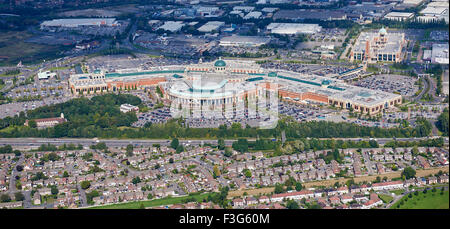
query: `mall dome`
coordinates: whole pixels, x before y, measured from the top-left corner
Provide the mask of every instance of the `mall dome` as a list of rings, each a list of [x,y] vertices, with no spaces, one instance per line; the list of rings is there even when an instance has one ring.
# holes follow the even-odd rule
[[[226,65],[225,61],[221,60],[217,60],[214,65],[216,67],[225,67]]]

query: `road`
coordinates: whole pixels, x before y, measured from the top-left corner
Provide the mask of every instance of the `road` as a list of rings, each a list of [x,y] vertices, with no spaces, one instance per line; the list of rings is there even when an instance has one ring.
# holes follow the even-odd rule
[[[80,194],[80,198],[81,206],[84,207],[88,206],[85,190],[82,189],[80,183],[77,184],[77,189],[79,190]]]
[[[15,193],[17,191],[16,188],[16,176],[19,175],[19,171],[17,171],[17,165],[22,165],[24,161],[24,157],[23,154],[22,154],[17,162],[14,166],[12,172],[9,184],[9,192],[11,193]]]
[[[92,139],[80,138],[11,138],[0,138],[0,146],[5,145],[10,145],[14,147],[37,147],[43,144],[47,144],[47,143],[59,146],[65,144],[80,144],[84,146],[89,146],[98,143]],[[170,145],[171,140],[165,139],[144,139],[146,140],[138,139],[100,139],[99,142],[103,142],[109,147],[125,147],[129,144],[136,146],[150,147],[154,144],[159,144],[163,146],[166,146]],[[190,140],[178,140],[183,144],[197,145],[210,144],[217,144],[217,140],[205,139],[194,139]],[[368,141],[370,138],[332,138],[335,140],[344,140],[359,141],[364,140]],[[423,139],[428,139],[428,137],[424,137],[422,138],[396,138],[397,141],[417,141]],[[377,142],[382,145],[394,139],[390,138],[378,138]],[[228,139],[224,141],[227,146],[231,146],[234,141],[237,141],[237,139]],[[448,144],[448,136],[444,140],[445,144]],[[326,140],[328,138],[319,138],[322,140]],[[250,141],[255,141],[255,139],[247,139]]]
[[[429,91],[429,87],[430,87],[428,83],[428,80],[424,79],[429,77],[424,77],[423,76],[422,81],[424,84],[424,86],[422,90],[419,94],[415,99],[416,102],[419,102],[423,95]]]
[[[373,170],[372,166],[373,166],[372,162],[369,157],[368,152],[364,152],[362,153],[365,163],[366,167],[368,170],[368,175],[373,175],[376,173]]]

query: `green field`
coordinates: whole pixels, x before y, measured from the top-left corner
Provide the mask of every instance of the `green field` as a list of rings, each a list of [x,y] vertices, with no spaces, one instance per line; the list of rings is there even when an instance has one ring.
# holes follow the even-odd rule
[[[430,190],[429,189],[425,195],[421,190],[417,196],[413,194],[411,198],[405,196],[391,207],[391,209],[449,209],[449,191],[444,191],[444,195],[440,195],[441,192],[439,188],[435,193]],[[400,205],[401,200],[405,201],[403,205]]]
[[[389,195],[381,194],[378,195],[381,200],[385,203],[390,203],[393,199],[393,197]]]
[[[165,198],[146,201],[140,201],[124,203],[110,205],[93,207],[90,209],[139,209],[141,204],[142,204],[146,207],[153,207],[157,206],[170,205],[183,203],[183,201],[189,198],[195,198],[197,202],[202,202],[203,199],[206,199],[209,194],[210,193],[206,193],[204,194],[199,194],[190,196],[178,197],[167,197]]]
[[[35,63],[42,61],[44,59],[48,60],[50,59],[57,58],[59,54],[62,50],[67,49],[67,47],[60,46],[39,44],[24,42],[29,38],[34,35],[25,31],[10,31],[6,32],[0,33],[0,56],[4,58],[0,58],[0,66],[11,65],[15,65],[21,60],[24,64]]]

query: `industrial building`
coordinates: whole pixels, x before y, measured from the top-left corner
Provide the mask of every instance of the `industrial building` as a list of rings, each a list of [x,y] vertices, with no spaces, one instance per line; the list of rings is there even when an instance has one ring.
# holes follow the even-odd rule
[[[267,27],[266,29],[271,33],[278,34],[288,34],[290,35],[303,33],[304,34],[314,34],[321,31],[322,27],[317,24],[312,24],[292,23],[270,23]]]
[[[379,61],[394,62],[399,62],[403,60],[403,55],[402,50],[406,43],[404,33],[395,33],[389,32],[388,34],[387,29],[383,28],[376,32],[362,32],[355,43],[350,53],[350,60],[353,61],[357,60],[360,61],[367,61],[371,63]]]
[[[311,20],[321,20],[325,21],[334,20],[343,20],[347,19],[347,15],[345,12],[338,10],[317,10],[301,9],[298,9],[294,10],[281,10],[275,13],[273,17],[273,19],[277,20],[280,19],[288,19],[296,21]]]
[[[432,63],[445,64],[449,64],[449,44],[447,43],[443,44],[433,44],[432,48],[431,61]]]
[[[221,27],[225,25],[225,22],[217,21],[210,21],[203,25],[199,28],[198,27],[198,31],[207,33],[211,32],[215,30],[217,31]]]
[[[383,17],[386,19],[393,20],[402,21],[410,19],[414,17],[414,13],[406,12],[390,12]]]
[[[449,23],[449,2],[447,1],[433,1],[429,3],[428,4],[424,9],[420,11],[420,16],[417,16],[418,20],[425,22],[429,22],[445,20],[446,23]]]
[[[118,26],[118,23],[115,18],[78,18],[76,19],[56,19],[42,22],[40,26],[41,28],[42,29],[46,27],[58,27],[75,28],[81,26]]]
[[[243,18],[247,20],[248,19],[259,19],[262,15],[262,13],[258,11],[253,11],[249,13]]]
[[[168,31],[172,32],[176,32],[180,30],[184,26],[183,21],[166,21],[163,25],[158,28],[159,29],[167,30]]]

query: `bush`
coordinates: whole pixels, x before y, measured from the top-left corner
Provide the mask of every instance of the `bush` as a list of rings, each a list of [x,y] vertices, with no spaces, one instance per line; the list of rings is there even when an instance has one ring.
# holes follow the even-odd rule
[[[6,194],[2,194],[0,197],[0,202],[5,203],[6,202],[10,202],[11,200],[10,196]]]
[[[90,182],[88,181],[82,181],[80,184],[81,188],[85,190],[89,188],[90,186]]]
[[[17,201],[21,201],[25,200],[25,196],[20,192],[16,192],[15,195],[15,200]]]

